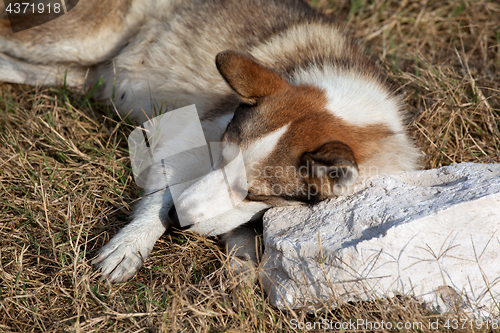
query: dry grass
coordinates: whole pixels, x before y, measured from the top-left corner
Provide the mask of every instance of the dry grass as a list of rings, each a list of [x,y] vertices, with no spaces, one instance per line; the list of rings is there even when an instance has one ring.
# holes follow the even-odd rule
[[[96,252],[127,220],[130,210],[129,205],[141,194],[132,181],[125,139],[132,126],[118,121],[111,108],[93,102],[84,96],[75,95],[65,89],[37,88],[0,84],[0,331],[26,332],[33,331],[204,331],[221,332],[229,330],[279,332],[293,331],[289,320],[316,321],[323,318],[342,322],[358,319],[399,322],[423,322],[423,329],[404,330],[413,332],[426,331],[429,320],[441,320],[440,328],[452,315],[437,315],[427,311],[410,299],[395,299],[359,304],[346,304],[328,314],[307,314],[303,311],[282,312],[269,305],[259,286],[243,287],[224,269],[226,257],[213,241],[185,233],[163,236],[157,244],[151,257],[132,281],[111,286],[99,280],[89,262]],[[425,166],[429,168],[465,161],[500,163],[500,20],[500,4],[496,1],[446,1],[318,0],[315,5],[346,20],[354,36],[364,39],[369,52],[380,58],[392,80],[401,86],[410,112],[410,128],[425,155]]]

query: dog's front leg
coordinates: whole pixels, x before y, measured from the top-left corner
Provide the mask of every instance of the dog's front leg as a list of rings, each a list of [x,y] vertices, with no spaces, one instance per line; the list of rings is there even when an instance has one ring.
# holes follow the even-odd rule
[[[155,243],[162,235],[168,227],[167,211],[172,207],[173,203],[169,189],[155,192],[145,196],[137,205],[132,222],[131,222],[123,228],[101,249],[98,256],[93,262],[101,271],[103,277],[108,278],[110,282],[121,282],[130,279],[138,270],[151,252]]]

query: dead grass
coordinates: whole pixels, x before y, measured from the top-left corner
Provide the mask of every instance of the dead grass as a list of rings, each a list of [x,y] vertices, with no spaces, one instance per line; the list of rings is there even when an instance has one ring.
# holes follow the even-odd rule
[[[340,322],[358,319],[391,322],[423,322],[423,328],[414,327],[403,331],[428,332],[428,321],[440,320],[440,331],[447,331],[443,325],[453,315],[441,316],[427,311],[411,299],[396,299],[357,304],[346,304],[327,314],[307,314],[303,311],[283,312],[269,305],[259,286],[243,287],[224,270],[225,256],[213,241],[186,233],[166,235],[159,240],[151,257],[131,282],[111,286],[99,280],[89,262],[96,252],[127,220],[130,210],[129,205],[141,194],[132,181],[125,139],[131,128],[128,124],[118,122],[111,108],[93,102],[84,96],[75,95],[65,89],[39,88],[0,84],[0,331],[13,332],[48,331],[134,331],[200,331],[223,332],[228,330],[278,332],[294,331],[289,321],[312,322],[324,319]],[[410,128],[425,155],[425,167],[430,168],[464,161],[500,163],[500,20],[500,4],[495,1],[446,1],[318,0],[315,5],[346,20],[354,36],[364,39],[370,53],[381,59],[391,79],[401,86],[409,108]]]

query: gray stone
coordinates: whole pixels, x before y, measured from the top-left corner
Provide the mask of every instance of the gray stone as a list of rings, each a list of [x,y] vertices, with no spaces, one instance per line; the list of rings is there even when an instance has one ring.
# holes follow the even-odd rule
[[[456,307],[486,315],[498,312],[500,297],[500,191],[500,164],[483,164],[464,163],[431,170],[404,173],[371,179],[360,185],[354,194],[326,201],[313,206],[275,208],[268,211],[264,218],[264,235],[265,249],[262,278],[272,304],[283,309],[291,308],[334,307],[341,302],[367,300],[403,294],[421,299],[440,311],[447,311]]]

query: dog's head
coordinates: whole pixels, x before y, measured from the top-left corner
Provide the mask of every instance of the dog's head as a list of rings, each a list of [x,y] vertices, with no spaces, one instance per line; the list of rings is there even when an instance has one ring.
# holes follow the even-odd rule
[[[378,143],[377,139],[380,135],[380,127],[374,128],[353,126],[336,116],[327,108],[328,98],[323,89],[310,85],[292,85],[283,76],[245,56],[228,51],[218,54],[216,64],[220,73],[242,101],[237,109],[222,138],[222,156],[212,172],[182,193],[176,204],[176,209],[192,225],[191,229],[207,234],[219,234],[224,233],[256,217],[270,207],[277,206],[312,203],[345,193],[358,179],[358,161],[365,159]],[[240,151],[243,158],[243,163],[232,163]],[[228,187],[231,200],[227,200]]]

